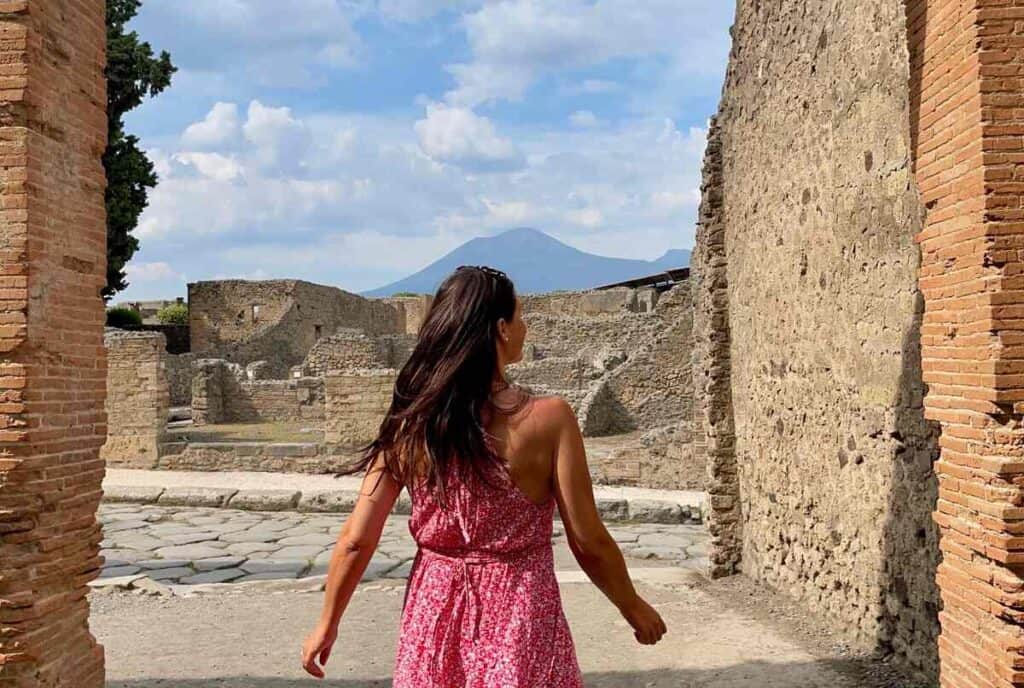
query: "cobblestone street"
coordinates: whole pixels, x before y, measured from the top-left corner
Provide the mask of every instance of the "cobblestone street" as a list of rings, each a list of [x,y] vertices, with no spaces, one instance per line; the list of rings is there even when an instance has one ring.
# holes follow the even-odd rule
[[[104,504],[99,511],[104,530],[101,554],[105,557],[104,570],[93,587],[124,585],[144,577],[169,587],[279,579],[294,579],[325,574],[338,531],[344,522],[345,514],[315,514],[291,512],[258,512],[226,509],[124,504]],[[707,534],[702,526],[659,524],[609,524],[609,529],[629,560],[643,560],[643,566],[675,566],[702,569],[705,564]],[[417,548],[408,531],[408,516],[391,515],[375,555],[363,579],[406,578]],[[561,571],[579,570],[567,544],[561,524],[555,520],[553,542],[556,566]]]

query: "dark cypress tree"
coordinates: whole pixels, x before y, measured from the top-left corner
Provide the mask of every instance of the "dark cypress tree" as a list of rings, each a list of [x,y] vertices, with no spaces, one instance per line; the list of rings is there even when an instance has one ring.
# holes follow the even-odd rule
[[[145,98],[155,96],[167,88],[176,69],[165,50],[156,58],[149,43],[140,41],[137,32],[125,32],[125,24],[137,14],[142,0],[108,0],[106,14],[107,34],[108,142],[103,158],[107,179],[106,201],[107,219],[107,284],[103,291],[104,298],[108,298],[128,286],[125,280],[125,265],[139,247],[138,239],[131,234],[147,204],[148,190],[154,187],[158,180],[152,163],[138,145],[138,138],[124,131],[123,115],[142,103]]]

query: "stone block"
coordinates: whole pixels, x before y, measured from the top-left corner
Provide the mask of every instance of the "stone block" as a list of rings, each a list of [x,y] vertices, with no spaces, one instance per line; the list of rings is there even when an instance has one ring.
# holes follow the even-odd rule
[[[229,499],[239,491],[235,489],[225,488],[172,487],[165,490],[160,496],[158,504],[168,506],[219,507],[225,506]]]
[[[132,486],[114,485],[103,488],[103,501],[108,502],[120,502],[149,504],[156,503],[164,491],[163,487]]]
[[[306,493],[301,496],[298,503],[298,510],[304,512],[346,513],[352,511],[358,498],[358,493],[353,491],[340,491]]]
[[[232,508],[259,511],[284,511],[294,509],[298,504],[302,493],[292,490],[240,490],[230,498],[226,505]]]

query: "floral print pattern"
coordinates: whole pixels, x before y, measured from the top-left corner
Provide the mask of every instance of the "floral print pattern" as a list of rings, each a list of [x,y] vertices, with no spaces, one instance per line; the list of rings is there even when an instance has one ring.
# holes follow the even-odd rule
[[[583,686],[572,637],[564,613],[555,574],[552,545],[553,494],[542,505],[534,502],[505,475],[496,489],[471,476],[446,482],[448,508],[444,510],[426,490],[413,490],[409,529],[418,546],[406,588],[394,669],[393,688],[579,688]]]

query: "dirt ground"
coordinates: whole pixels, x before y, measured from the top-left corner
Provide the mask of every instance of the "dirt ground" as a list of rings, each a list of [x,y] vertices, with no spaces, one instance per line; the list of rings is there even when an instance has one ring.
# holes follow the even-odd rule
[[[237,586],[223,586],[225,592],[181,598],[119,593],[92,594],[92,629],[106,649],[108,688],[295,688],[320,685],[332,688],[382,688],[389,687],[404,581],[381,581],[360,586],[341,625],[339,638],[322,683],[304,675],[299,664],[299,647],[317,615],[323,594],[316,592],[240,592]],[[710,583],[696,575],[683,584],[639,583],[641,590],[666,619],[669,632],[656,646],[640,646],[614,609],[590,583],[566,583],[560,588],[588,688],[917,688],[918,684],[903,680],[882,661],[850,653],[824,629],[786,599],[755,586],[741,577]]]

